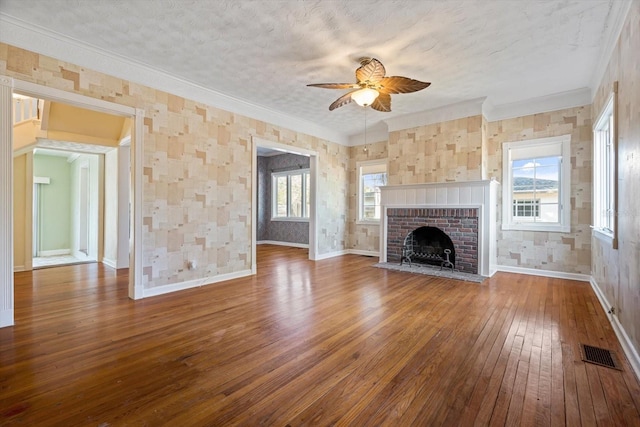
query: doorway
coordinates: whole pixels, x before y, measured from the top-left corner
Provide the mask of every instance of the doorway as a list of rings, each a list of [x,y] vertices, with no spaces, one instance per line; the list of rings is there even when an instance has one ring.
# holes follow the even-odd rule
[[[0,188],[0,327],[14,325],[14,281],[13,277],[14,265],[14,217],[13,213],[14,205],[13,195],[14,179],[12,109],[12,100],[14,91],[36,99],[46,99],[66,103],[73,106],[120,116],[132,118],[132,129],[130,141],[131,168],[129,178],[131,190],[130,195],[130,227],[126,227],[130,234],[129,244],[131,257],[129,267],[129,297],[133,299],[143,298],[142,253],[142,152],[144,129],[143,125],[144,111],[118,104],[20,80],[6,76],[0,76],[0,121],[8,125],[0,127]],[[31,199],[32,184],[26,190],[30,195],[24,199]],[[24,241],[31,242],[31,230]],[[28,257],[33,255],[29,250]]]
[[[33,152],[33,202],[32,206],[33,216],[32,226],[33,242],[32,269],[72,264],[101,261],[98,245],[104,242],[101,236],[105,232],[99,213],[100,200],[104,193],[100,187],[100,182],[104,182],[102,160],[98,154],[36,148]]]
[[[260,206],[259,187],[272,184],[272,176],[277,175],[275,179],[279,179],[284,185],[285,180],[289,182],[303,182],[302,188],[308,190],[308,201],[302,198],[299,203],[307,205],[301,208],[308,213],[308,244],[297,245],[301,247],[308,247],[308,259],[316,260],[317,247],[316,212],[318,172],[318,156],[317,152],[274,142],[255,137],[253,137],[252,181],[254,184],[252,188],[253,221],[252,228],[252,251],[253,259],[252,272],[256,274],[256,245],[261,239],[258,232],[258,225],[260,221],[259,212],[269,210],[264,216],[272,217],[272,201],[267,202]],[[300,159],[306,159],[296,163],[295,167],[290,168],[278,168],[266,171],[268,178],[260,177],[258,156],[286,155],[286,154],[299,156]],[[296,246],[295,243],[284,243],[285,245]],[[291,174],[282,169],[292,170]],[[296,167],[300,172],[295,171]],[[286,190],[290,193],[290,189]]]

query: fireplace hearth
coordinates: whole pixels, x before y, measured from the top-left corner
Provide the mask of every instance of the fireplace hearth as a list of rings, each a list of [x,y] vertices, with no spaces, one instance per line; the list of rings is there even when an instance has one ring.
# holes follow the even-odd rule
[[[450,237],[438,227],[422,226],[408,233],[403,242],[402,255],[400,263],[402,265],[405,261],[410,264],[414,262],[433,265],[450,268],[451,270],[455,269],[455,247]]]

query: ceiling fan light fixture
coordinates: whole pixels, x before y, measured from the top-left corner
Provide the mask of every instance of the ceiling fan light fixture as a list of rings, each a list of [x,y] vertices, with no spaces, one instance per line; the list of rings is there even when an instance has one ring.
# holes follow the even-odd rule
[[[351,94],[351,98],[359,105],[363,107],[370,106],[375,100],[379,96],[379,92],[377,90],[369,88],[363,88]]]

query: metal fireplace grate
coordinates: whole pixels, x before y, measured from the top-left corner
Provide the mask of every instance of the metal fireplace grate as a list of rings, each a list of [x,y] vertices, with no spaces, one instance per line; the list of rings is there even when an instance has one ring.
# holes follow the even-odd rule
[[[583,361],[607,367],[619,370],[622,370],[621,366],[618,361],[614,353],[610,350],[592,346],[585,344],[581,344],[580,348],[582,355],[582,359]]]

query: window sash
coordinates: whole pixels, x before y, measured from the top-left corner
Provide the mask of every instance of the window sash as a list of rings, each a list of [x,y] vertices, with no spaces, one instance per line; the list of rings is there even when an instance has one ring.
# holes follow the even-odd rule
[[[387,168],[386,161],[376,161],[358,164],[358,221],[365,222],[379,222],[381,215],[381,194],[380,187],[386,185],[387,181]]]
[[[272,173],[272,219],[308,219],[310,211],[310,173],[308,169],[303,170],[296,170]]]
[[[566,232],[570,231],[570,216],[568,197],[570,193],[570,134],[558,137],[552,137],[505,143],[503,147],[503,206],[502,229],[507,230]],[[532,203],[525,200],[536,201]]]

